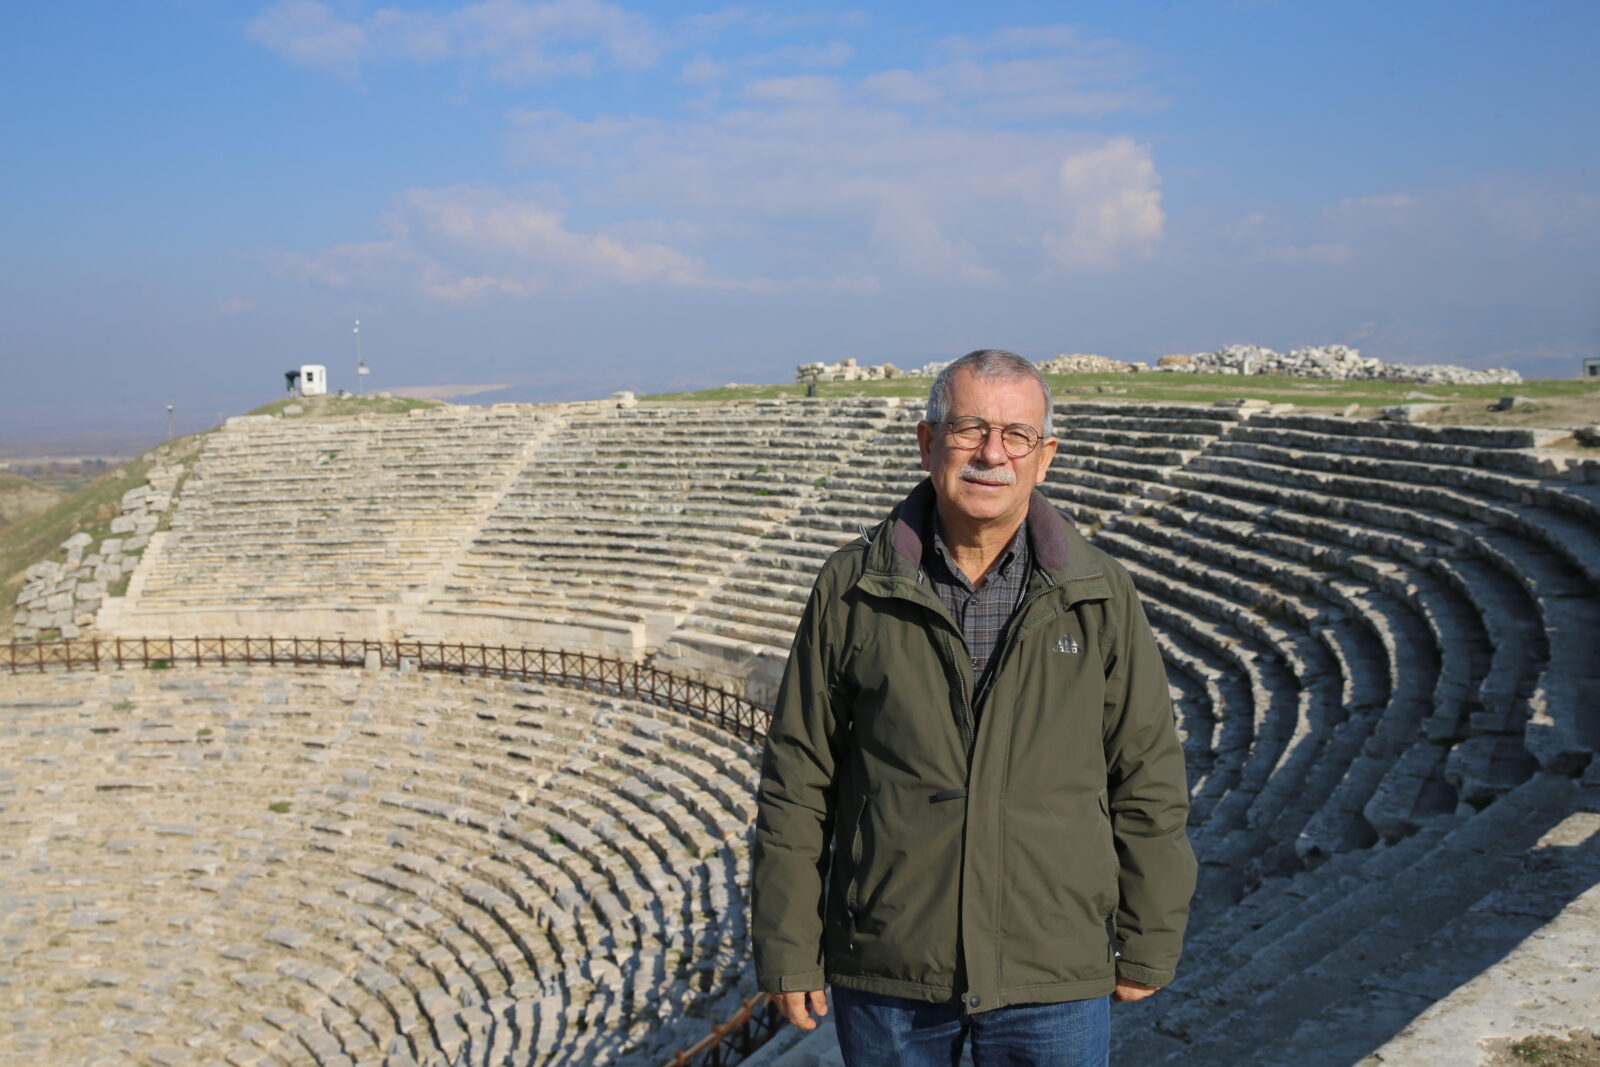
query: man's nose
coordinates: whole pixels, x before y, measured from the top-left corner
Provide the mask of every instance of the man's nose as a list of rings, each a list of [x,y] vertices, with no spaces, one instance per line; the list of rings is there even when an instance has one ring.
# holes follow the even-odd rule
[[[986,428],[984,439],[979,451],[982,460],[989,466],[1000,466],[1008,462],[1010,458],[1004,447],[1002,427],[992,426]]]

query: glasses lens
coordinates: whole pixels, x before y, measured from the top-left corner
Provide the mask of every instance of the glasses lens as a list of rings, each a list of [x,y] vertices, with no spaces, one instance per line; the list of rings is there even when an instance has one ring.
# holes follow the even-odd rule
[[[1002,433],[1002,439],[1007,454],[1013,458],[1022,458],[1031,453],[1038,443],[1038,436],[1029,428],[1017,424],[1007,427]]]
[[[949,431],[952,440],[957,447],[964,449],[977,448],[984,442],[988,427],[982,420],[974,418],[963,418],[949,423]]]

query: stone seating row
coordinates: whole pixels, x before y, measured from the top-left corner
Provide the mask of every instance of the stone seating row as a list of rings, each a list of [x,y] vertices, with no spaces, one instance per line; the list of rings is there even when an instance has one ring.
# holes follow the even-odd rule
[[[107,1015],[118,1053],[243,1062],[431,1062],[473,1046],[543,1063],[564,1056],[624,1056],[657,1030],[679,1045],[698,1038],[699,1023],[673,1019],[744,980],[743,904],[754,751],[704,724],[632,702],[529,685],[338,672],[208,670],[25,678],[0,690],[8,747],[19,756],[8,779],[0,851],[23,862],[34,880],[12,885],[19,906],[0,920],[12,948],[34,936],[75,944],[80,961],[12,955],[17,980],[0,986],[54,1019],[58,1043],[77,1033],[83,1054],[112,1047],[69,1021]],[[166,984],[136,971],[157,939],[187,961]],[[160,990],[147,1004],[117,1005],[133,988]],[[28,977],[32,966],[55,967],[55,985]],[[82,973],[112,958],[121,977]],[[139,819],[127,820],[125,798],[138,797]],[[47,886],[77,886],[70,898]]]
[[[144,570],[135,609],[292,603],[304,598],[306,585],[324,588],[315,601],[375,602],[422,590],[504,491],[504,484],[537,442],[553,429],[553,420],[494,412],[486,416],[463,415],[256,427],[213,436],[179,502],[164,549]],[[350,597],[341,596],[340,585],[353,589]]]
[[[1209,914],[1205,923],[1193,927],[1178,980],[1159,996],[1131,1008],[1114,1036],[1113,1062],[1209,1065],[1293,1062],[1346,1065],[1380,1044],[1414,1013],[1448,991],[1509,945],[1494,943],[1507,935],[1482,920],[1484,902],[1520,880],[1536,843],[1571,811],[1596,803],[1595,788],[1542,771],[1479,811],[1444,816],[1406,839],[1332,857],[1324,866],[1268,880],[1229,909]],[[1537,875],[1521,888],[1524,909]]]
[[[1497,581],[1472,598],[1484,620],[1484,631],[1535,637],[1515,642],[1518,648],[1536,649],[1539,642],[1530,630],[1541,630],[1548,653],[1529,699],[1545,706],[1581,707],[1581,691],[1595,680],[1596,667],[1582,653],[1583,635],[1595,620],[1596,584],[1585,571],[1572,567],[1573,555],[1594,556],[1595,526],[1571,529],[1559,552],[1538,526],[1540,508],[1504,509],[1519,512],[1513,525],[1497,514],[1442,510],[1422,504],[1403,506],[1373,496],[1404,498],[1371,480],[1323,478],[1307,488],[1301,476],[1316,473],[1233,459],[1210,461],[1201,456],[1197,468],[1177,472],[1172,480],[1181,500],[1195,490],[1197,505],[1222,496],[1268,505],[1269,515],[1284,507],[1304,517],[1329,518],[1328,539],[1337,541],[1339,529],[1355,524],[1382,534],[1400,534],[1401,540],[1387,542],[1403,551],[1425,550],[1437,561],[1428,567],[1458,589],[1491,568],[1521,590],[1523,597],[1509,596],[1508,582]],[[1600,726],[1568,713],[1535,724],[1528,737],[1546,767],[1585,762],[1600,741]],[[1506,695],[1531,686],[1515,679],[1509,658],[1500,656],[1500,669],[1488,692],[1489,706],[1472,713],[1518,730],[1530,711]],[[1516,623],[1518,603],[1531,606],[1537,627]],[[1403,557],[1395,565],[1403,572],[1414,568]]]
[[[832,405],[774,405],[682,415],[628,411],[597,421],[586,435],[562,434],[524,470],[440,587],[438,601],[459,611],[531,609],[535,613],[551,612],[557,623],[580,625],[586,614],[645,627],[643,641],[653,650],[677,622],[774,529],[819,492],[817,483],[873,437],[894,410],[886,406]],[[563,475],[574,470],[594,470],[607,475],[594,493],[572,494]],[[725,430],[726,442],[695,428],[694,418],[709,419]],[[647,458],[658,455],[671,457],[659,465]],[[702,458],[683,457],[685,446]]]
[[[1570,637],[1600,622],[1595,583],[1574,557],[1594,554],[1600,528],[1577,507],[1557,502],[1572,486],[1536,481],[1536,462],[1483,462],[1500,491],[1475,510],[1462,494],[1495,494],[1488,483],[1435,468],[1471,469],[1472,461],[1426,433],[1336,449],[1262,430],[1283,418],[1259,416],[1213,443],[1096,536],[1135,573],[1169,664],[1195,792],[1191,832],[1203,865],[1186,965],[1175,988],[1130,1012],[1115,1063],[1352,1062],[1308,1055],[1308,1049],[1374,1047],[1388,1035],[1395,990],[1430,985],[1435,931],[1452,928],[1479,952],[1470,915],[1519,871],[1528,845],[1573,805],[1571,775],[1600,747],[1582,692],[1592,689],[1591,667]],[[1252,796],[1248,767],[1272,773]],[[1299,752],[1276,743],[1289,723]]]
[[[737,673],[761,675],[755,691],[768,691],[787,650],[817,566],[826,555],[877,524],[924,476],[914,429],[923,412],[908,406],[884,426],[873,443],[823,477],[818,493],[759,544],[699,601],[671,638],[664,655],[669,662],[731,666]],[[1097,526],[1124,509],[1152,483],[1237,422],[1237,413],[1226,412],[1215,418],[1197,418],[1192,407],[1155,406],[1132,414],[1114,414],[1095,404],[1063,403],[1055,405],[1055,431],[1061,443],[1052,471],[1040,491],[1087,529]]]

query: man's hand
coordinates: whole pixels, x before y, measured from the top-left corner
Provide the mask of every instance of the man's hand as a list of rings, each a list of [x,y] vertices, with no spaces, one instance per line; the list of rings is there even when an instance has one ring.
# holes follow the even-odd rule
[[[1148,985],[1128,978],[1117,977],[1115,988],[1111,996],[1113,1001],[1119,1003],[1138,1001],[1150,996],[1156,992],[1159,987]]]
[[[819,989],[807,992],[790,992],[773,994],[781,1015],[789,1022],[800,1029],[808,1031],[816,1028],[817,1023],[811,1016],[812,1011],[819,1017],[827,1015],[828,1009],[824,991]]]

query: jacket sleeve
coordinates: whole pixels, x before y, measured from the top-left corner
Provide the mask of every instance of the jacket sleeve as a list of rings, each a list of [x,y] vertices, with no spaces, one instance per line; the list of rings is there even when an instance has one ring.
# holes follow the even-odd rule
[[[824,887],[829,864],[836,795],[834,782],[841,709],[836,706],[837,655],[829,648],[830,621],[843,608],[825,594],[826,571],[814,587],[800,623],[783,676],[765,744],[758,795],[752,878],[752,936],[759,988],[769,993],[821,989],[824,984]]]
[[[1104,718],[1108,803],[1119,866],[1119,905],[1116,921],[1119,953],[1117,975],[1154,986],[1168,985],[1174,978],[1196,878],[1196,863],[1186,832],[1188,797],[1182,749],[1175,726],[1162,658],[1132,582],[1121,566],[1116,566],[1117,590],[1108,612],[1108,624],[1114,628],[1112,657],[1107,666]]]

